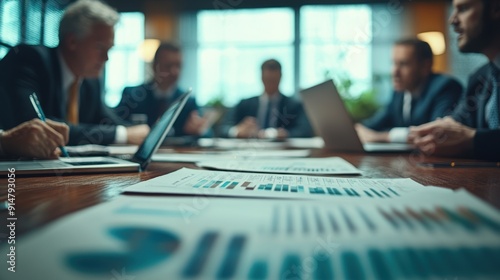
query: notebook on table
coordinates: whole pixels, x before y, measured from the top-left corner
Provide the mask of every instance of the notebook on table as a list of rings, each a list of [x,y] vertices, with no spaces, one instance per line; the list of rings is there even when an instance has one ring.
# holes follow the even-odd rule
[[[171,104],[151,130],[138,149],[130,159],[125,159],[110,157],[79,157],[61,158],[57,160],[41,160],[19,161],[4,161],[0,162],[0,170],[6,171],[13,168],[17,174],[58,174],[81,173],[127,172],[144,171],[150,162],[153,155],[158,149],[172,127],[176,119],[183,108],[189,96],[191,91],[188,91]]]

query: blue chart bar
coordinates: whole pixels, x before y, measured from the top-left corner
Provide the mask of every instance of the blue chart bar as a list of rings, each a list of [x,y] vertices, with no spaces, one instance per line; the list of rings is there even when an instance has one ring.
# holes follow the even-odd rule
[[[398,247],[389,249],[369,248],[363,254],[350,250],[343,250],[339,253],[340,267],[338,271],[343,279],[376,279],[381,280],[404,279],[425,279],[429,278],[444,279],[500,279],[500,266],[497,265],[500,258],[500,247],[468,247],[426,247],[422,248],[406,247]],[[306,271],[296,268],[301,266],[303,260],[311,257],[294,254],[288,254],[284,258],[280,273],[281,279],[334,279],[336,270],[333,266],[335,263],[332,254],[320,251],[311,256],[315,261],[315,268],[310,275],[302,275]],[[268,265],[262,260],[254,262],[250,270],[249,279],[264,279],[268,277]],[[365,256],[368,262],[362,262]],[[371,271],[374,275],[369,275]]]
[[[233,182],[226,188],[229,189],[233,189],[240,183],[238,182]]]
[[[448,210],[450,209],[442,208],[438,208],[441,212],[446,214],[449,219],[455,223],[461,226],[466,230],[472,232],[476,230],[477,230],[477,225],[460,215],[459,215],[453,211]]]
[[[225,188],[232,182],[229,181],[227,181],[223,183],[220,188]]]
[[[423,214],[424,213],[420,214],[418,212],[413,210],[409,208],[407,208],[406,211],[407,215],[408,215],[422,225],[425,229],[429,231],[433,230],[433,227],[431,223]]]
[[[349,196],[355,196],[354,193],[352,193],[350,189],[346,188],[344,188],[344,190],[347,194]]]
[[[366,191],[364,191],[367,196],[372,197],[374,196],[369,192],[365,190]]]
[[[346,251],[341,254],[341,261],[344,272],[344,279],[366,279],[365,275],[364,274],[364,270],[361,264],[361,262],[359,258],[354,252]]]
[[[232,238],[228,246],[227,251],[225,255],[220,268],[216,276],[220,279],[225,279],[232,278],[237,270],[239,261],[243,252],[244,247],[246,239],[245,236],[239,235]]]
[[[298,186],[298,192],[300,193],[304,193],[304,186]]]
[[[209,183],[203,186],[203,188],[210,188],[214,183],[215,185],[215,181],[210,181]]]
[[[390,267],[384,261],[383,253],[376,249],[370,249],[368,252],[368,257],[373,269],[375,273],[376,279],[385,280],[389,280],[394,279],[390,272]]]
[[[274,185],[271,184],[267,184],[265,189],[268,190],[272,190],[272,186]]]
[[[319,212],[318,213],[318,209],[315,209],[314,212],[315,221],[317,228],[318,233],[322,234],[323,233],[325,232],[324,226]]]
[[[266,186],[267,185],[259,185],[258,189],[261,190],[265,190]]]
[[[336,188],[327,187],[327,190],[330,195],[337,195],[341,196],[343,194]]]
[[[408,228],[413,229],[414,229],[414,225],[409,217],[407,217],[401,212],[395,209],[392,210],[394,211],[392,211],[395,217],[402,221]]]
[[[373,192],[373,193],[379,197],[381,197],[382,199],[383,196],[375,190],[372,188],[369,189]]]
[[[457,210],[463,215],[464,215],[464,213],[469,216],[469,217],[472,216],[476,219],[480,219],[481,223],[488,227],[492,230],[498,233],[500,232],[500,225],[499,223],[480,213],[471,209],[466,208],[462,208]]]
[[[360,209],[358,209],[360,215],[367,225],[368,227],[371,231],[375,231],[376,230],[376,226],[364,212]]]
[[[278,232],[279,222],[280,218],[279,207],[274,207],[273,213],[272,224],[272,231],[273,235],[276,235]]]
[[[281,191],[282,185],[278,184],[277,184],[274,189],[274,191]]]
[[[433,210],[414,210],[410,208],[402,209],[393,209],[386,211],[378,209],[379,213],[396,229],[403,227],[414,229],[419,227],[431,232],[439,229],[448,231],[450,225],[458,226],[469,232],[474,232],[482,228],[486,228],[497,233],[500,231],[500,224],[479,213],[467,208],[449,209],[441,207],[437,207]]]
[[[333,216],[331,212],[329,212],[328,215],[329,220],[333,231],[337,233],[340,231],[340,228],[336,220]]]
[[[292,211],[289,206],[289,208],[286,210],[287,216],[287,233],[292,235],[294,226],[294,221]]]
[[[301,208],[301,213],[302,229],[304,234],[310,233],[309,232],[309,226],[308,219],[305,206]]]
[[[287,255],[284,260],[281,270],[280,277],[281,275],[280,279],[303,279],[302,275],[301,270],[296,268],[301,267],[302,261],[299,255],[292,254],[294,255]]]
[[[291,188],[291,192],[295,192],[296,194],[297,190],[297,186],[292,186]]]
[[[289,185],[285,185],[287,184],[283,185],[282,191],[288,192],[289,188]]]
[[[266,262],[262,260],[256,260],[252,265],[249,272],[248,278],[252,280],[255,280],[266,279],[268,274],[268,266]]]
[[[422,250],[417,250],[412,248],[408,248],[404,250],[406,251],[406,253],[409,257],[411,261],[416,268],[416,270],[419,274],[418,277],[426,278],[430,277],[431,273],[430,269],[429,264],[424,258],[422,255]]]
[[[328,253],[324,252],[320,252],[315,255],[313,259],[316,261],[317,267],[314,271],[313,279],[318,280],[327,280],[334,279],[334,275],[332,265],[332,261]]]
[[[380,214],[396,229],[399,229],[400,227],[400,225],[398,221],[390,214],[380,209],[379,210]]]
[[[198,182],[192,187],[197,188],[198,188],[205,184],[207,181],[208,180],[202,180]]]
[[[474,248],[468,247],[450,248],[439,247],[435,248],[401,248],[393,249],[385,253],[379,251],[378,254],[385,255],[385,258],[379,257],[379,260],[373,259],[373,250],[369,255],[372,265],[379,279],[391,279],[385,276],[390,273],[396,278],[425,278],[433,276],[439,279],[473,279],[477,277],[483,277],[487,279],[499,279],[500,275],[500,266],[498,266],[497,261],[500,257],[500,248],[482,247]],[[376,271],[382,267],[386,270],[387,266],[382,265],[383,259],[388,260],[391,271]]]
[[[400,196],[398,193],[391,188],[388,188],[389,191],[398,196]]]
[[[391,198],[390,197],[392,196],[389,196],[386,192],[382,191],[380,192],[387,197]]]
[[[344,209],[341,209],[341,212],[342,216],[346,223],[350,231],[353,233],[357,231],[357,229],[353,222],[349,216],[345,211]]]
[[[218,234],[214,232],[209,232],[204,234],[195,249],[192,255],[187,264],[183,270],[182,275],[185,277],[194,277],[198,276],[201,272],[209,257],[210,253],[214,246],[217,238]]]
[[[217,188],[222,182],[223,181],[217,181],[209,188]]]

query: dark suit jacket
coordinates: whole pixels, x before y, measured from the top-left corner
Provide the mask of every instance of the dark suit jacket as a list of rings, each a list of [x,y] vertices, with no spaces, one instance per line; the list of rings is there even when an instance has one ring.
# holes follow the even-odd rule
[[[277,119],[277,127],[286,129],[289,133],[289,137],[311,137],[313,134],[309,123],[303,109],[302,105],[299,101],[281,94],[281,98],[278,107],[280,114]],[[259,107],[259,96],[258,96],[243,100],[231,111],[224,130],[224,136],[228,136],[228,132],[231,127],[238,124],[246,117],[253,117],[257,118]]]
[[[161,100],[154,96],[153,83],[151,82],[135,87],[126,87],[122,94],[122,98],[119,104],[116,108],[115,111],[119,117],[126,121],[131,121],[132,114],[143,114],[147,115],[147,123],[151,126],[156,122],[159,116],[161,102],[170,103],[180,97],[184,92],[177,88],[172,97],[167,100]],[[194,98],[190,97],[187,101],[183,109],[179,115],[173,126],[175,134],[175,136],[185,136],[183,128],[189,116],[192,111],[198,111],[198,107]]]
[[[57,53],[57,49],[40,46],[19,45],[11,50],[0,62],[0,84],[3,88],[2,99],[2,112],[8,105],[13,113],[3,124],[7,128],[11,128],[23,122],[37,117],[28,96],[34,92],[38,95],[39,100],[47,118],[62,121],[66,120],[66,98],[62,90],[61,71]],[[101,95],[101,85],[99,79],[83,79],[80,90],[79,117],[80,124],[76,126],[70,125],[70,132],[69,145],[75,145],[92,143],[97,144],[109,144],[114,142],[115,138],[116,126],[120,121],[104,104]]]
[[[469,78],[467,89],[452,115],[454,119],[470,127],[478,129],[474,139],[474,153],[476,158],[500,161],[500,129],[489,129],[485,117],[485,111],[486,105],[491,94],[492,82],[489,78],[490,73],[488,63],[473,74]]]
[[[363,122],[365,126],[378,131],[382,131],[389,130],[395,127],[404,127],[415,126],[430,122],[436,119],[450,114],[458,101],[462,92],[462,87],[458,81],[450,77],[438,74],[432,74],[425,85],[419,98],[412,98],[412,105],[411,115],[409,123],[404,122],[402,108],[403,110],[404,93],[400,92],[394,92],[391,102],[383,109],[371,118]]]
[[[1,108],[0,113],[0,129],[5,130],[9,129],[7,128],[12,128],[12,125],[9,125],[10,119],[11,117],[12,119],[13,114],[11,110],[11,106],[5,106],[1,105],[0,108]],[[2,100],[2,102],[8,103],[10,103],[6,101],[7,96],[5,92],[3,87],[1,85],[3,84],[0,84],[0,100]]]

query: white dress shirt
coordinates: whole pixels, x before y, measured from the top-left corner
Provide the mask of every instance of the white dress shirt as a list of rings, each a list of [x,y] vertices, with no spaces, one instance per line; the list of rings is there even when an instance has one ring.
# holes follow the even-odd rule
[[[68,100],[68,95],[71,84],[73,83],[76,77],[72,72],[65,61],[60,51],[58,51],[58,55],[59,63],[61,71],[61,77],[63,97],[63,104],[67,104]],[[125,127],[121,125],[117,125],[115,135],[115,139],[114,144],[126,144],[128,139],[127,135],[127,131]],[[82,80],[79,80],[80,86]]]
[[[410,122],[411,118],[412,104],[412,100],[416,97],[420,96],[423,86],[427,84],[427,81],[424,81],[421,85],[415,92],[405,91],[404,94],[402,112],[403,118],[405,122]],[[409,127],[396,127],[389,130],[389,141],[399,143],[406,143],[408,137],[409,131]]]

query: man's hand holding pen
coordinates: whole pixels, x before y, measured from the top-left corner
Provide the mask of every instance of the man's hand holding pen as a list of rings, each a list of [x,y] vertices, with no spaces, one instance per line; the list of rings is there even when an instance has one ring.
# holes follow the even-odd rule
[[[66,124],[47,120],[44,122],[39,119],[33,119],[33,120],[25,122],[15,128],[5,131],[0,138],[0,142],[3,152],[8,156],[32,157],[36,158],[53,159],[58,158],[61,152],[58,146],[63,146],[68,142],[69,136],[69,128]]]

